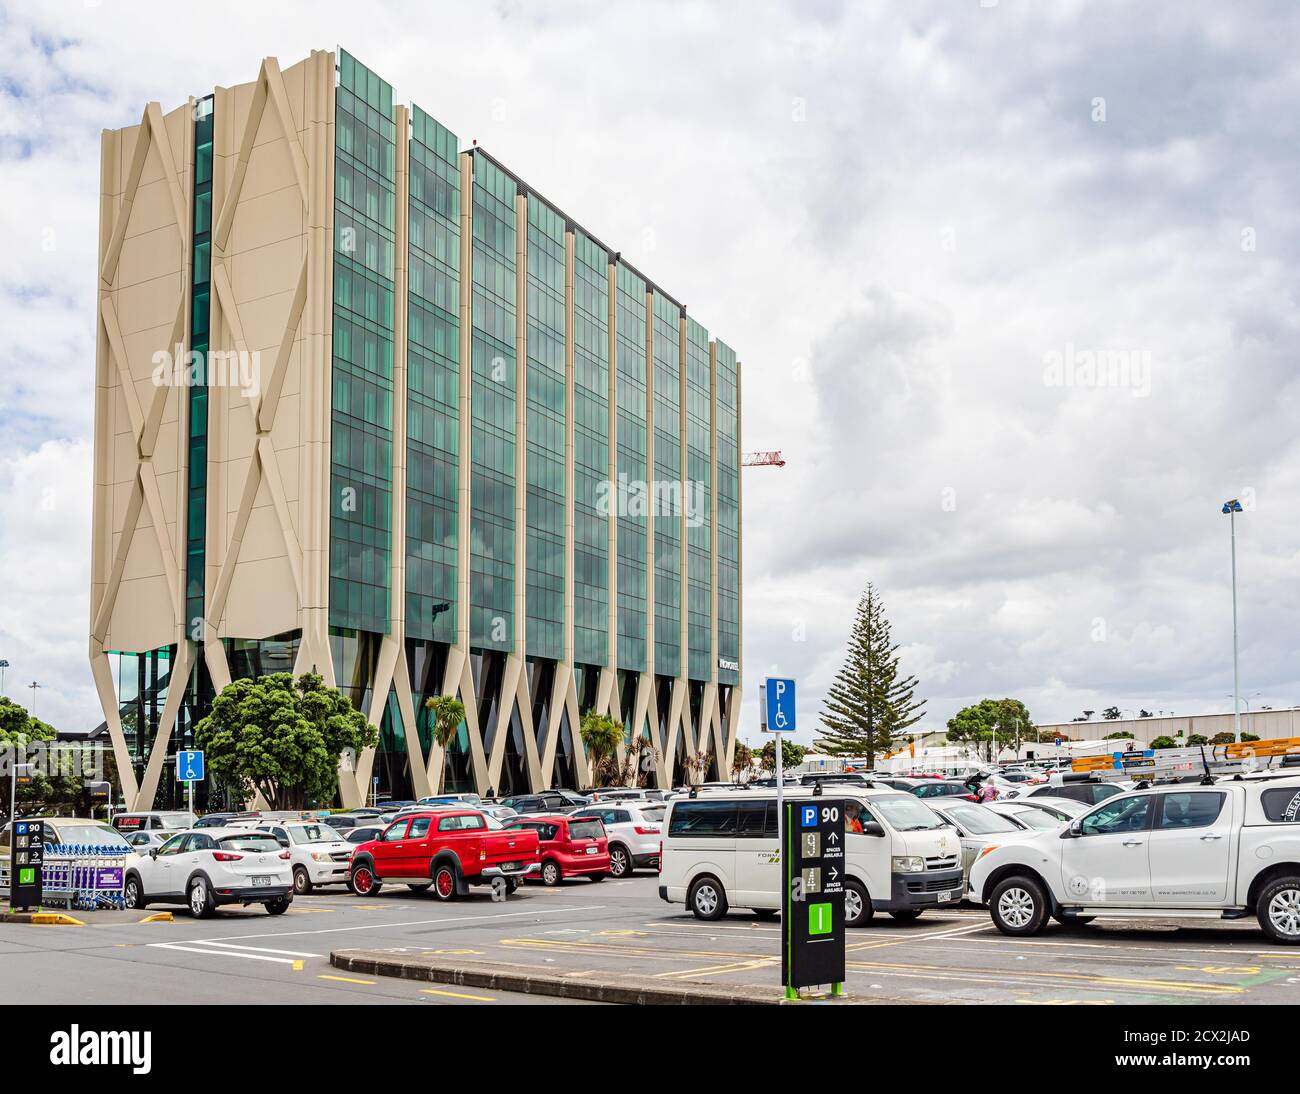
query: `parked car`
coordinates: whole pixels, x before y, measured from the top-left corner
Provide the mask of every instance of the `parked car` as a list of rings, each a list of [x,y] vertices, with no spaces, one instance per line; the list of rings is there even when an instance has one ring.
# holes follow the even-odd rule
[[[186,905],[197,919],[211,916],[220,905],[262,903],[270,915],[284,914],[293,897],[290,857],[270,834],[242,828],[191,829],[171,836],[165,843],[129,865],[124,875],[124,898],[127,908],[140,909],[156,903]]]
[[[843,784],[864,787],[869,786],[871,781],[867,776],[853,772],[808,772],[801,776],[801,785],[810,787],[819,784],[829,787]]]
[[[384,830],[383,826],[377,825],[363,825],[352,829],[343,834],[344,841],[354,846],[377,838]]]
[[[1097,915],[1147,919],[1162,915],[1178,918],[1234,919],[1253,914],[1273,942],[1300,945],[1300,777],[1249,777],[1202,786],[1181,784],[1123,792],[1102,802],[1058,832],[1044,832],[990,849],[971,869],[971,895],[989,906],[993,923],[1004,935],[1025,936],[1039,934],[1049,917],[1063,923],[1086,923]]]
[[[747,790],[669,802],[664,825],[659,895],[665,902],[683,904],[700,920],[718,920],[732,908],[749,908],[762,918],[776,916],[781,908],[781,871],[774,790]],[[889,789],[845,786],[834,795],[846,801],[844,902],[845,926],[867,926],[876,911],[887,911],[897,920],[912,921],[929,908],[960,901],[963,891],[959,838],[951,825],[926,802]],[[786,801],[814,801],[814,791],[803,787],[785,790]]]
[[[478,807],[482,805],[482,799],[477,793],[469,792],[450,792],[421,798],[417,804],[422,806],[429,805],[454,804]]]
[[[354,813],[339,813],[321,817],[319,821],[341,832],[348,831],[370,820],[370,816]]]
[[[984,805],[949,796],[930,799],[926,802],[938,815],[957,829],[962,848],[961,861],[964,880],[968,879],[971,866],[988,847],[1009,836],[1022,835],[1033,831],[1030,826],[1016,818],[998,814]]]
[[[344,840],[340,832],[324,823],[299,821],[258,825],[258,830],[269,832],[288,853],[292,864],[292,876],[294,892],[299,895],[310,893],[315,886],[329,884],[346,884],[353,847]]]
[[[955,780],[935,779],[918,782],[910,791],[917,797],[928,800],[934,798],[953,797],[972,802],[979,800],[963,782]]]
[[[400,882],[418,893],[432,888],[438,900],[449,901],[467,894],[471,885],[495,884],[501,878],[506,894],[513,893],[521,880],[541,870],[537,833],[532,831],[491,831],[481,811],[464,808],[432,811],[393,821],[376,839],[357,845],[352,853],[348,879],[351,891],[364,897],[377,893],[387,881]]]
[[[1059,830],[1070,819],[1052,810],[1040,809],[1019,800],[1000,800],[987,803],[983,806],[997,814],[1020,822],[1024,826],[1038,831]]]
[[[197,829],[216,827],[223,827],[236,818],[238,814],[227,812],[206,814],[194,821],[192,827]]]
[[[554,789],[531,794],[513,796],[499,799],[497,804],[513,808],[518,814],[527,814],[565,812],[589,804],[590,800],[586,797],[567,790]]]
[[[1096,805],[1116,795],[1124,792],[1125,787],[1112,782],[1105,782],[1098,780],[1077,780],[1043,784],[1022,790],[1015,798],[1051,797],[1072,799],[1088,806]]]
[[[110,822],[112,826],[124,835],[140,831],[181,831],[193,827],[196,819],[193,813],[186,811],[152,811],[148,812],[120,813],[113,816]]]
[[[137,854],[147,854],[150,849],[160,847],[176,833],[171,831],[152,830],[148,831],[136,831],[125,835],[126,841]]]
[[[666,804],[619,800],[611,803],[602,801],[582,808],[569,815],[571,819],[599,818],[608,838],[610,873],[615,878],[630,876],[636,868],[657,868],[659,863],[661,833]]]
[[[516,810],[508,806],[500,805],[485,805],[479,807],[481,812],[487,817],[494,819],[504,825],[518,815]]]
[[[992,804],[1005,804],[1010,806],[1035,808],[1046,812],[1063,821],[1068,821],[1087,812],[1091,806],[1072,799],[1041,795],[1027,797],[1006,799],[1002,802]]]
[[[595,817],[576,817],[560,814],[519,816],[506,826],[506,832],[531,831],[537,833],[541,866],[539,876],[544,885],[553,886],[570,877],[584,876],[593,881],[601,881],[610,873],[611,865],[607,834],[600,820]]]

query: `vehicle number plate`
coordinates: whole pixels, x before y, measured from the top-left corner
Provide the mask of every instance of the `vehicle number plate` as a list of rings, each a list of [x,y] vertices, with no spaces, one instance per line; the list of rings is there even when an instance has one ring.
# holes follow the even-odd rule
[[[252,882],[255,887],[269,887],[272,883],[272,876],[256,875],[252,877]]]
[[[942,903],[950,901],[953,895],[952,891],[943,891],[938,894],[938,902]]]
[[[598,848],[594,846],[586,847],[586,854],[595,854],[598,852]]]

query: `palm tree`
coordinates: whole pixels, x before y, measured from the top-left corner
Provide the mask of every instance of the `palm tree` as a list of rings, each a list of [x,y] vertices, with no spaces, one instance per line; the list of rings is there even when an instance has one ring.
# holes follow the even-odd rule
[[[445,773],[447,748],[464,720],[466,713],[464,703],[452,695],[436,695],[428,698],[424,705],[432,714],[432,734],[434,740],[443,752],[443,770],[439,776],[439,783],[436,790],[440,790]]]
[[[580,738],[590,761],[592,784],[596,786],[612,780],[617,749],[624,739],[624,723],[592,710],[582,716],[580,727]]]

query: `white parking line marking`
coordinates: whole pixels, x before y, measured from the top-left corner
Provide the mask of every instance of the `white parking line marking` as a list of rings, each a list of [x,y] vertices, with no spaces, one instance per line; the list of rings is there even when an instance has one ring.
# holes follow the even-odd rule
[[[224,948],[241,949],[272,954],[304,958],[316,958],[325,956],[318,953],[281,950],[263,947],[248,946],[237,943],[210,940],[200,943],[206,946],[216,946]]]
[[[606,906],[566,906],[554,908],[541,909],[476,916],[464,916],[380,924],[372,923],[346,927],[222,936],[218,939],[197,939],[184,941],[201,944],[207,942],[226,941],[237,942],[241,939],[270,939],[299,936],[310,936],[357,931],[387,930],[408,927],[470,922],[477,923],[521,916],[555,914],[570,912],[590,912],[607,910]],[[172,943],[153,943],[147,945],[162,947],[173,945]]]
[[[156,948],[200,954],[212,957],[225,957],[257,960],[294,966],[301,963],[292,959],[237,951],[217,950],[187,946],[174,944],[151,944]]]

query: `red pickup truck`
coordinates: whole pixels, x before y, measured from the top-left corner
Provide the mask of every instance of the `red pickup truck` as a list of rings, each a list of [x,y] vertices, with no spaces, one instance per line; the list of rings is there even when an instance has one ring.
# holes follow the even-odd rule
[[[467,894],[471,885],[499,885],[506,894],[513,893],[522,879],[541,870],[538,838],[535,832],[490,830],[483,813],[467,808],[414,813],[394,820],[376,839],[359,844],[351,856],[348,883],[352,892],[365,897],[377,893],[385,882],[402,882],[418,893],[431,888],[437,898],[446,902]]]

